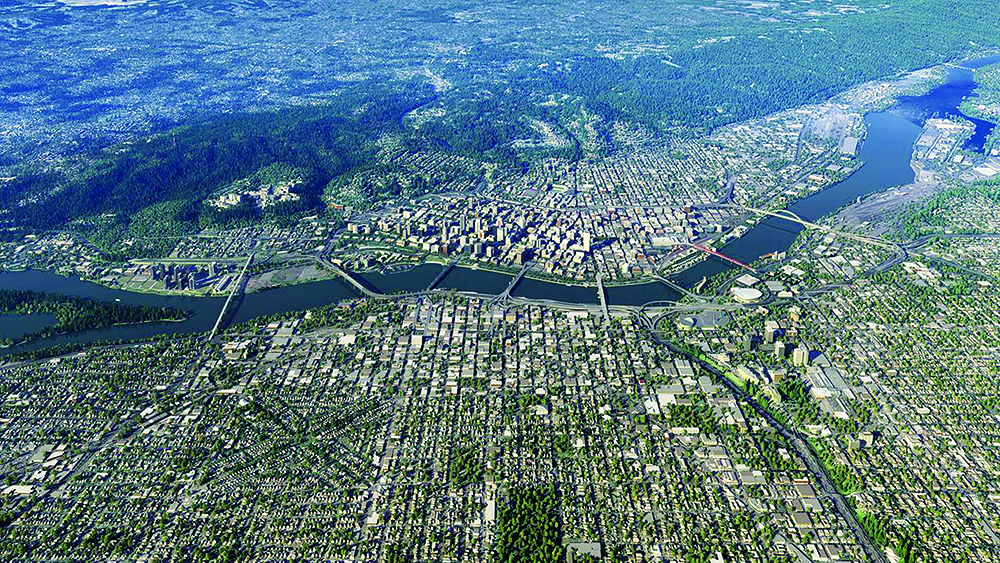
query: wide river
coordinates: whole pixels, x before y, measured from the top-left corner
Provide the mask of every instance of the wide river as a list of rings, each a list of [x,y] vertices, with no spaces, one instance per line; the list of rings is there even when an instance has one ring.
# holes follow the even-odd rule
[[[981,151],[986,137],[992,130],[991,124],[962,115],[957,107],[976,87],[971,69],[1000,61],[1000,55],[964,63],[964,68],[952,68],[944,83],[922,96],[906,97],[888,111],[868,114],[865,118],[868,130],[858,156],[866,163],[853,175],[833,186],[794,203],[789,209],[805,220],[815,220],[862,196],[911,182],[914,174],[910,166],[912,147],[926,119],[937,114],[960,115],[976,124],[976,130],[965,146],[970,150]],[[0,355],[43,348],[59,344],[142,338],[163,334],[203,332],[211,329],[225,299],[149,295],[111,289],[72,277],[62,277],[52,272],[26,271],[22,272],[0,272],[0,289],[26,289],[152,306],[167,306],[188,311],[191,315],[184,322],[119,326],[39,340],[26,345],[0,350]],[[313,308],[357,296],[356,292],[341,280],[327,280],[247,294],[239,303],[231,322],[240,322],[270,314]],[[786,250],[803,227],[790,221],[771,218],[760,223],[743,236],[720,249],[722,253],[748,264],[766,253]],[[595,288],[570,286],[533,280],[524,280],[513,290],[515,296],[575,303],[597,304],[599,300]],[[440,273],[441,265],[426,264],[401,273],[362,275],[365,281],[382,292],[423,290]],[[497,295],[506,288],[512,277],[507,275],[455,267],[437,286]],[[640,305],[646,302],[677,299],[679,294],[663,284],[651,284],[607,288],[608,303],[614,305]],[[14,337],[36,330],[54,321],[52,317],[0,316],[0,336]],[[678,274],[674,281],[689,288],[702,278],[725,271],[731,264],[713,258],[702,262]]]

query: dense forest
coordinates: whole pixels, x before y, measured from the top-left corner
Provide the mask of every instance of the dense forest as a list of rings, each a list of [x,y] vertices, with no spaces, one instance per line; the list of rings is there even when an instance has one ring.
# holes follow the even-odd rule
[[[150,307],[92,300],[85,298],[22,290],[0,290],[0,315],[11,314],[48,314],[55,317],[55,323],[41,330],[15,339],[0,335],[0,346],[10,346],[18,342],[24,342],[56,335],[101,328],[117,324],[129,324],[170,320],[183,320],[186,316],[184,312],[169,308]]]
[[[28,168],[14,180],[0,184],[0,208],[20,210],[13,223],[24,228],[49,229],[68,225],[82,230],[107,247],[127,237],[162,236],[190,232],[193,227],[228,226],[316,211],[321,205],[320,196],[324,187],[332,179],[370,162],[374,148],[371,143],[381,131],[396,128],[401,117],[426,99],[419,96],[419,87],[413,87],[406,98],[392,89],[371,85],[355,94],[323,104],[268,112],[228,115],[175,128],[163,134],[74,156],[58,169]],[[303,170],[305,183],[299,187],[300,201],[279,204],[263,210],[246,207],[217,212],[204,208],[203,200],[214,191],[239,180],[250,177],[278,162]],[[133,255],[163,251],[155,244]],[[18,205],[27,198],[37,200],[29,205]]]
[[[559,502],[555,486],[550,484],[521,488],[510,488],[502,502],[498,504],[498,517],[494,557],[493,561],[497,563],[512,563],[516,562],[537,563],[560,563],[565,561],[566,551],[562,541],[562,533],[559,515]]]

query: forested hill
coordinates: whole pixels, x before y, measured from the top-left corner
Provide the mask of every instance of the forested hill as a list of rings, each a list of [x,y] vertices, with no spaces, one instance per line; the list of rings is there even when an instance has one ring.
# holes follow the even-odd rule
[[[761,2],[755,18],[734,10],[721,10],[718,19],[688,30],[671,30],[671,35],[678,36],[683,47],[667,49],[663,54],[624,54],[582,53],[555,66],[526,72],[525,81],[546,92],[566,92],[582,96],[592,108],[608,115],[634,120],[654,127],[674,124],[697,128],[710,128],[825,99],[862,83],[937,64],[985,49],[1000,47],[1000,16],[995,3],[979,0],[901,0],[892,2],[857,2],[838,4],[823,2]]]
[[[986,0],[920,0],[829,2],[644,1],[614,4],[597,0],[570,2],[429,2],[418,13],[399,2],[361,5],[350,0],[336,7],[346,15],[315,21],[323,12],[284,14],[280,5],[268,11],[276,30],[285,25],[316,26],[316,33],[284,38],[299,54],[272,53],[271,66],[299,79],[268,78],[274,96],[310,93],[308,106],[297,96],[264,111],[211,113],[179,121],[181,125],[107,147],[93,144],[64,161],[44,163],[32,158],[1,167],[0,198],[0,224],[9,239],[22,236],[25,229],[73,228],[110,248],[125,237],[186,233],[194,229],[292,217],[323,210],[322,193],[327,185],[345,186],[355,173],[384,173],[376,157],[383,138],[407,150],[438,150],[515,167],[538,157],[578,158],[618,151],[617,124],[655,134],[699,134],[717,126],[828,98],[859,83],[950,60],[1000,44],[1000,13]],[[10,84],[0,88],[10,101],[10,116],[34,114],[31,92],[44,92],[50,123],[64,119],[68,129],[88,120],[99,122],[113,104],[103,100],[110,90],[50,81],[28,77],[32,49],[26,47],[12,66]],[[205,207],[206,196],[278,162],[307,171],[298,201],[263,210],[248,207],[221,214]],[[247,94],[219,77],[220,66],[198,63],[186,68],[163,107],[186,100],[192,81],[208,93]],[[395,182],[367,182],[360,205],[403,193]],[[118,61],[109,53],[88,77],[100,83],[116,65],[159,64],[158,59]],[[73,12],[64,28],[81,30],[119,12]],[[312,43],[342,28],[352,30],[350,41],[337,47],[334,61],[329,46],[313,51]],[[131,86],[152,96],[170,84],[175,69]],[[134,6],[129,13],[150,15],[149,25],[165,27],[184,10],[165,15]],[[191,55],[189,45],[165,40],[159,47],[181,59]],[[297,68],[305,60],[337,77],[324,87],[321,74]],[[225,17],[250,21],[262,14],[247,8]],[[547,145],[534,124],[544,123],[555,139]],[[241,59],[233,58],[223,72],[244,72]],[[216,15],[200,14],[196,26],[210,25]],[[238,34],[238,26],[214,29],[221,34]],[[416,191],[434,190],[433,183],[421,180]],[[136,106],[117,110],[131,117]],[[164,251],[158,247],[139,250],[154,254]],[[39,69],[55,63],[35,60]]]
[[[153,204],[176,199],[200,201],[215,189],[278,162],[306,168],[313,172],[309,185],[304,187],[306,206],[316,206],[316,196],[327,180],[362,163],[369,156],[370,140],[395,123],[410,109],[424,100],[418,94],[405,99],[395,92],[370,88],[349,99],[339,99],[327,104],[290,108],[286,110],[219,116],[172,129],[167,132],[74,156],[56,170],[37,170],[0,185],[0,209],[20,208],[18,214],[9,218],[13,223],[36,227],[54,227],[75,219],[108,213],[133,214]],[[27,196],[36,196],[37,203],[22,205]]]

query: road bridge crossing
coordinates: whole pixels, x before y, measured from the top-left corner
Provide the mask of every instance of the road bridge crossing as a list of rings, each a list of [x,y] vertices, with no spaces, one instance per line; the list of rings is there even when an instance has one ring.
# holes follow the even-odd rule
[[[605,320],[605,325],[610,324],[610,315],[608,307],[605,289],[603,283],[603,274],[599,272],[596,278],[597,290],[602,310]]]
[[[238,293],[244,293],[247,282],[246,274],[248,269],[254,258],[256,250],[256,243],[242,268],[239,276],[224,304],[208,338],[211,341],[216,335],[228,310],[234,296]]]
[[[701,204],[697,208],[729,208],[782,219],[799,224],[807,228],[818,230],[860,242],[874,245],[893,250],[899,250],[899,245],[876,237],[856,234],[838,230],[828,226],[814,223],[803,219],[790,210],[784,209],[775,211],[759,209],[735,204]]]
[[[502,293],[497,295],[490,303],[491,306],[497,305],[510,299],[513,289],[518,285],[532,265],[532,262],[526,262],[521,269],[511,281]]]
[[[459,256],[446,265],[441,271],[430,283],[427,287],[425,291],[429,291],[435,288],[456,266],[460,260],[461,257]]]

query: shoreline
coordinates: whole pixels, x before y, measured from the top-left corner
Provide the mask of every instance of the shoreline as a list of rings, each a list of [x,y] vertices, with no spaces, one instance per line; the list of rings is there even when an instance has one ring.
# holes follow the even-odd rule
[[[61,332],[41,337],[37,337],[24,340],[8,345],[0,345],[0,354],[4,354],[6,350],[17,347],[31,344],[37,341],[68,336],[79,333],[81,334],[116,327],[139,326],[164,323],[182,323],[190,319],[190,314],[182,318],[170,318],[135,322],[131,323],[123,322],[88,328],[76,331],[71,331]]]
[[[173,298],[208,299],[223,299],[225,294],[217,294],[210,289],[203,292],[148,289],[143,290],[113,285],[103,280],[86,277],[76,272],[67,273],[57,270],[39,270],[51,272],[68,279],[76,279],[112,290],[138,295],[146,295]],[[900,82],[912,74],[924,71],[944,70],[959,63],[982,59],[1000,54],[1000,50],[982,50],[952,61],[947,61],[933,66],[909,71],[865,84],[891,84]],[[580,280],[556,276],[552,277],[529,270],[523,278],[541,283],[570,288],[597,288],[596,280]],[[455,266],[472,271],[480,271],[513,277],[518,272],[476,261],[461,259]],[[604,282],[605,288],[630,288],[663,283],[651,275],[634,279],[625,281],[613,279]],[[911,94],[895,93],[887,99],[861,109],[864,117],[874,113],[890,111],[898,102],[898,97]],[[332,276],[280,284],[247,291],[248,296],[273,289],[295,287],[336,279]],[[863,162],[846,176],[817,191],[808,193],[803,197],[786,201],[780,208],[787,208],[816,194],[822,193],[848,179],[865,167]],[[412,264],[413,268],[430,264],[445,266],[449,263],[446,257],[436,255]],[[202,263],[211,259],[166,258],[162,260],[144,259],[132,261],[144,263],[168,261],[182,263]],[[919,86],[928,91],[946,82],[947,72],[931,80],[926,80]],[[858,85],[851,89],[836,94],[823,103],[831,102],[865,85]],[[671,274],[676,275],[706,261],[706,256],[688,264],[678,272]],[[742,235],[726,240],[720,248],[739,240],[751,231],[752,227]],[[19,272],[30,271],[29,267],[2,271]],[[754,228],[765,220],[767,216],[761,216],[754,223]],[[361,274],[376,272],[376,270],[355,272]],[[234,261],[235,259],[216,259],[215,261]],[[864,134],[867,139],[867,127]]]

